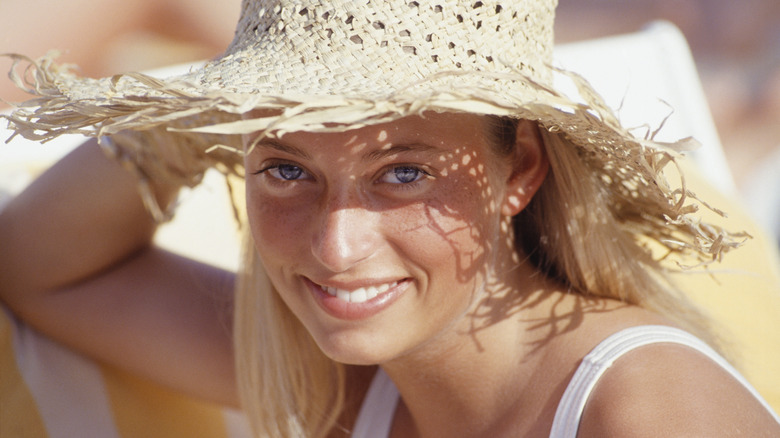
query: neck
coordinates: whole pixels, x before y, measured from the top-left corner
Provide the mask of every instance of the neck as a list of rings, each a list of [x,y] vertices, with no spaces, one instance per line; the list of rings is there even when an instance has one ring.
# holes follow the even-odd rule
[[[397,413],[402,415],[405,408],[419,436],[491,436],[494,429],[519,409],[537,409],[539,404],[525,398],[529,392],[525,390],[533,381],[540,355],[538,347],[543,338],[533,330],[535,302],[551,287],[532,267],[522,264],[501,276],[504,281],[501,287],[487,287],[483,295],[460,324],[414,352],[382,366],[395,383],[404,400]]]

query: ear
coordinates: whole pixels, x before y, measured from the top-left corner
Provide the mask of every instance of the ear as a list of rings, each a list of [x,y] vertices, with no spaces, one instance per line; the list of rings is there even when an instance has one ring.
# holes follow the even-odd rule
[[[514,216],[524,209],[538,190],[548,173],[549,164],[538,126],[534,121],[520,120],[516,126],[514,151],[512,155],[512,171],[507,182],[507,186],[501,209],[502,214],[509,216]]]

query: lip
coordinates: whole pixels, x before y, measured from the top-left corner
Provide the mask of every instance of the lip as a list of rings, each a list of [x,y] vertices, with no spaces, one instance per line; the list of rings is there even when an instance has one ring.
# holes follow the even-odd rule
[[[369,284],[351,285],[347,287],[343,285],[329,285],[327,286],[347,290],[352,290],[385,284],[395,284],[373,298],[358,303],[348,302],[331,295],[319,284],[303,276],[304,281],[320,307],[328,314],[338,319],[350,321],[355,321],[369,318],[379,313],[394,303],[409,287],[411,280],[407,278],[396,280],[376,281]]]

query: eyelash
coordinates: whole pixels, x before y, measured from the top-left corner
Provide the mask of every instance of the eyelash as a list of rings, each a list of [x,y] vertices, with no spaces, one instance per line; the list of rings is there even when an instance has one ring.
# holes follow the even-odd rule
[[[374,184],[382,184],[395,191],[410,190],[415,188],[421,184],[427,179],[432,177],[432,174],[427,170],[419,166],[410,164],[393,164],[382,169],[374,180]],[[258,170],[251,173],[254,175],[269,174],[271,181],[276,184],[281,184],[299,182],[308,178],[300,178],[300,176],[307,176],[311,177],[311,173],[298,164],[286,161],[276,161],[270,163]],[[392,174],[399,169],[406,169],[420,173],[416,180],[405,183],[401,182],[391,182],[383,181],[384,177]],[[286,179],[280,175],[271,174],[270,172],[287,166],[299,169],[301,173],[296,179]]]
[[[280,161],[276,162],[272,162],[260,169],[251,173],[254,175],[259,175],[268,173],[275,170],[279,170],[280,168],[285,167],[295,168],[299,169],[301,173],[299,176],[311,176],[311,173],[302,166],[295,163],[284,161]],[[301,181],[301,178],[291,179],[286,179],[277,175],[270,174],[270,176],[274,181],[278,183],[291,182]]]
[[[385,184],[389,186],[394,190],[404,190],[413,189],[432,176],[430,172],[419,166],[408,164],[394,164],[383,169],[379,174],[379,176],[376,180],[375,184]],[[408,169],[419,173],[417,179],[406,183],[402,182],[387,182],[383,181],[384,176],[392,175],[398,169]]]

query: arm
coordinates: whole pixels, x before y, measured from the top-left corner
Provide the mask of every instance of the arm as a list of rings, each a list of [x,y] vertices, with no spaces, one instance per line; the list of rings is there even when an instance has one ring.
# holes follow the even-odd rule
[[[192,394],[223,403],[236,404],[230,332],[233,274],[150,247],[150,241],[156,227],[140,201],[134,178],[102,153],[93,140],[80,147],[53,167],[10,203],[0,214],[0,299],[17,315],[39,331],[87,355]],[[160,204],[164,206],[172,200],[179,187],[159,185],[153,188]]]

